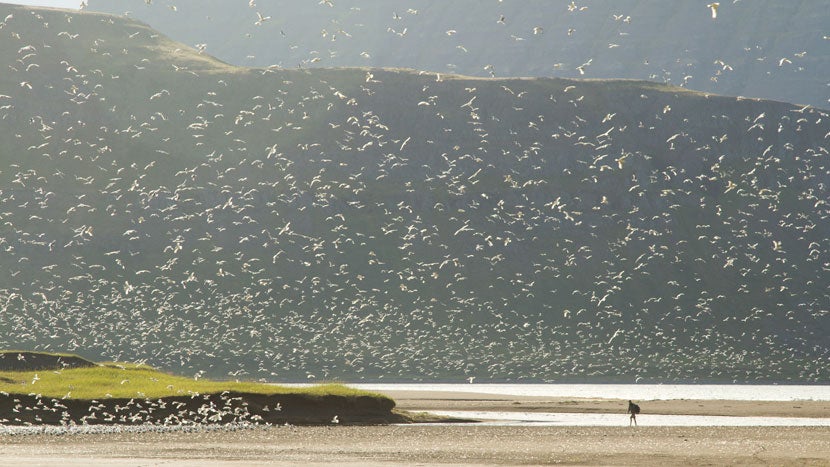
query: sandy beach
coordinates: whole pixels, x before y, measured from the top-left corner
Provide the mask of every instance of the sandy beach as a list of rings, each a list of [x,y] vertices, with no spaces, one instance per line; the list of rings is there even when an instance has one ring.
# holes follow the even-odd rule
[[[539,465],[550,464],[581,465],[719,465],[736,463],[771,465],[830,465],[830,427],[629,427],[624,400],[534,398],[463,393],[413,392],[389,392],[401,409],[414,411],[439,410],[593,412],[620,413],[620,427],[514,426],[488,426],[468,424],[353,427],[273,427],[248,430],[189,433],[160,433],[50,436],[46,435],[0,436],[0,465],[107,465],[120,466],[159,465],[172,466],[211,465],[230,466],[253,465]],[[643,411],[640,417],[644,422],[650,413],[675,414],[830,417],[830,402],[753,402],[684,400],[680,401],[640,401]]]
[[[627,400],[592,398],[577,398],[541,397],[487,394],[474,392],[408,391],[383,391],[395,400],[399,409],[410,411],[455,411],[459,410],[585,413],[615,413],[626,414]],[[673,400],[636,401],[642,406],[644,418],[649,414],[672,415],[715,415],[738,416],[792,417],[830,418],[830,401],[819,401],[807,400],[787,402],[774,401],[698,400],[683,399]]]

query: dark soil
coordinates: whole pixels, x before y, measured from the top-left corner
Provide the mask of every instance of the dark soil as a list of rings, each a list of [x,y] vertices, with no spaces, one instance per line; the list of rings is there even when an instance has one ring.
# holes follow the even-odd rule
[[[36,395],[0,394],[0,424],[13,425],[55,425],[88,424],[93,425],[110,424],[131,425],[154,424],[158,425],[252,423],[278,425],[286,424],[299,425],[370,425],[408,422],[408,417],[392,411],[395,404],[393,400],[366,396],[350,397],[329,395],[323,396],[313,396],[296,394],[280,395],[266,395],[226,392],[219,394],[167,397],[159,399],[127,399],[115,398],[94,400],[57,399],[40,397]]]

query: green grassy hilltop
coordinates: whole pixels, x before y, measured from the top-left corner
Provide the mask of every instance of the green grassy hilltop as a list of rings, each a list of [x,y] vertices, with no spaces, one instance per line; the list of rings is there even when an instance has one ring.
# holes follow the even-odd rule
[[[117,363],[106,363],[96,367],[43,371],[28,371],[0,372],[0,390],[11,393],[37,393],[44,397],[57,398],[63,397],[88,400],[107,397],[118,398],[160,398],[185,395],[215,393],[226,391],[264,395],[285,394],[303,394],[313,396],[331,395],[357,397],[372,394],[337,384],[323,384],[299,388],[252,382],[216,381],[175,376],[148,367]]]
[[[54,364],[49,369],[43,364],[34,365],[40,369],[9,371],[5,359],[0,363],[0,418],[5,424],[46,423],[165,423],[249,422],[310,424],[330,423],[336,414],[338,423],[383,423],[407,421],[406,415],[391,412],[395,402],[385,396],[336,384],[322,384],[305,387],[290,387],[253,382],[217,381],[171,375],[143,365],[119,363],[101,363],[80,367],[63,366],[66,361],[86,361],[76,355],[9,351],[4,356],[24,356],[27,362],[52,360]],[[142,407],[154,409],[142,413]],[[100,419],[94,412],[102,413]]]

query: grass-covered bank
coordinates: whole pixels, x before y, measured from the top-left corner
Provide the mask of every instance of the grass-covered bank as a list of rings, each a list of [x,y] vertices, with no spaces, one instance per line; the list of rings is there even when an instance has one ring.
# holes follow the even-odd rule
[[[216,423],[323,424],[378,424],[409,421],[405,414],[394,412],[395,401],[383,395],[354,389],[340,384],[324,384],[301,388],[251,382],[214,381],[171,375],[143,365],[115,363],[93,363],[73,355],[35,353],[31,352],[4,352],[0,358],[0,423],[14,425],[39,424],[193,424]],[[72,366],[66,362],[89,362],[87,366]],[[51,359],[54,365],[45,364]]]

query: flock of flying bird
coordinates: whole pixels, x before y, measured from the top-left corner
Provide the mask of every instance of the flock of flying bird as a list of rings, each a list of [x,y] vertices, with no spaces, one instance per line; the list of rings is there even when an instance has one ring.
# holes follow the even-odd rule
[[[235,68],[167,39],[141,23],[105,15],[1,6],[0,121],[4,144],[0,174],[0,235],[4,272],[0,285],[0,347],[78,352],[95,359],[142,361],[178,372],[245,379],[437,380],[476,377],[478,381],[827,381],[830,249],[828,192],[830,120],[822,109],[761,100],[715,96],[647,82],[544,79],[482,79],[407,70]]]
[[[104,397],[99,400],[77,401],[70,396],[56,398],[43,396],[37,392],[27,395],[0,392],[0,403],[3,407],[4,418],[0,418],[0,433],[11,435],[32,434],[64,435],[69,434],[203,432],[216,430],[229,431],[251,430],[258,427],[278,425],[291,426],[289,420],[293,420],[302,409],[288,408],[292,415],[286,416],[279,395],[247,399],[227,391],[216,394],[205,394],[191,393],[176,397],[160,398],[142,397],[139,392],[136,397],[123,399]],[[339,408],[333,407],[319,417],[333,424],[341,423],[339,415],[330,415]],[[341,407],[348,417],[352,411]]]

